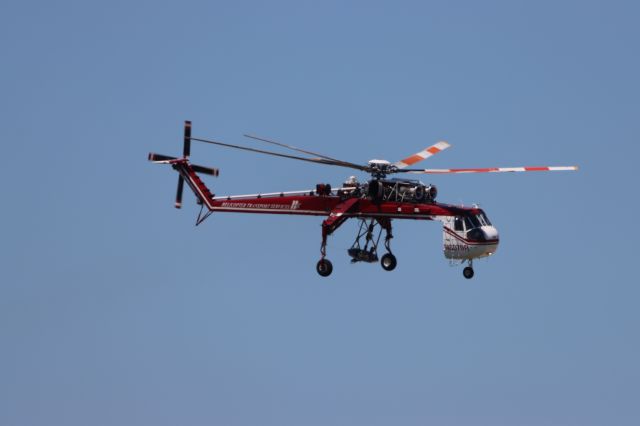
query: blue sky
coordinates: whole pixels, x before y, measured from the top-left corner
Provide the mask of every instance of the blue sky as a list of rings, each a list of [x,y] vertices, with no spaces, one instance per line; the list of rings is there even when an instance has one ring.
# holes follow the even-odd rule
[[[0,129],[4,149],[0,305],[0,425],[390,425],[638,425],[640,356],[635,217],[639,123],[638,5],[625,1],[353,2],[5,2],[0,3],[1,64]],[[320,218],[215,214],[201,228],[192,226],[197,209],[190,194],[181,212],[172,207],[177,177],[170,169],[146,163],[147,151],[179,154],[183,119],[194,122],[194,135],[250,145],[241,134],[254,133],[358,163],[377,157],[395,161],[444,138],[453,147],[422,164],[432,168],[537,165],[580,165],[578,173],[435,176],[424,180],[438,185],[440,201],[479,203],[502,233],[498,254],[475,265],[476,276],[469,282],[443,258],[441,228],[434,222],[395,222],[393,246],[399,267],[389,274],[376,265],[350,265],[346,253],[357,228],[348,222],[330,240],[328,251],[335,273],[325,280],[314,272],[320,245]],[[206,180],[216,194],[312,188],[319,182],[341,183],[351,171],[194,145],[192,161],[221,168],[220,178]]]

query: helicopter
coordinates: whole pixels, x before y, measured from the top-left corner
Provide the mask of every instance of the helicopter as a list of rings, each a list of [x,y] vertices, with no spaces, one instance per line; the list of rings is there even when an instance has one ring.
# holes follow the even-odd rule
[[[327,257],[327,240],[347,219],[356,219],[359,225],[354,242],[347,251],[352,263],[380,263],[384,271],[393,271],[397,265],[397,259],[391,249],[392,221],[402,219],[440,221],[443,227],[443,251],[445,258],[454,264],[466,265],[462,270],[464,278],[471,279],[474,275],[473,260],[492,256],[499,246],[499,233],[484,211],[476,205],[468,207],[436,202],[438,191],[436,185],[423,183],[417,179],[389,177],[392,175],[402,175],[523,172],[560,171],[576,171],[578,166],[508,167],[444,169],[429,169],[411,168],[416,164],[450,147],[446,141],[440,141],[402,160],[392,163],[386,160],[374,159],[362,164],[345,161],[253,135],[243,135],[249,138],[293,151],[303,155],[293,155],[221,142],[216,140],[192,137],[192,123],[185,120],[182,158],[149,152],[148,161],[159,164],[168,164],[179,174],[178,179],[175,207],[181,209],[184,183],[192,190],[200,207],[196,222],[197,227],[214,212],[323,216],[319,262],[315,265],[317,273],[326,278],[333,272],[333,264]],[[356,176],[350,176],[342,185],[334,187],[326,183],[319,183],[312,189],[297,191],[217,196],[206,186],[199,175],[219,176],[219,169],[192,164],[189,159],[192,141],[295,160],[352,169],[371,175],[366,181],[360,182]],[[379,247],[384,232],[383,246],[386,252],[379,257]]]

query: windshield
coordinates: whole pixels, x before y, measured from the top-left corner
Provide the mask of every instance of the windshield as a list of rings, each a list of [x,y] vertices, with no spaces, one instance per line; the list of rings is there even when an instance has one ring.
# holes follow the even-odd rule
[[[478,216],[479,220],[486,226],[490,226],[492,225],[488,218],[484,212],[481,212]]]
[[[469,222],[471,222],[473,228],[477,228],[481,226],[482,226],[482,224],[480,220],[479,221],[478,216],[469,216],[468,219]]]
[[[476,215],[465,216],[464,219],[465,226],[467,230],[475,228],[478,228],[482,226],[491,226],[491,223],[485,214],[482,212]]]

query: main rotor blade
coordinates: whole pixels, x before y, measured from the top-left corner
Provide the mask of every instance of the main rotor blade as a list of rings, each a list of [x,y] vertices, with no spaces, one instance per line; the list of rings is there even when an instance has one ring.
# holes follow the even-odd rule
[[[545,166],[541,167],[510,167],[488,168],[473,168],[451,169],[410,169],[398,170],[398,172],[417,174],[444,174],[467,173],[485,173],[508,172],[523,172],[546,171],[573,171],[578,170],[577,166]]]
[[[264,138],[248,134],[244,134],[245,137],[257,140],[271,144],[279,146],[309,155],[313,155],[321,158],[329,160],[346,164],[358,166],[353,163],[348,162],[340,160],[314,152],[305,150],[292,146],[282,143]]]
[[[338,166],[356,169],[363,171],[368,171],[368,167],[355,164],[332,160],[321,158],[307,158],[285,154],[278,153],[269,151],[246,147],[238,145],[224,143],[216,141],[192,137],[191,140],[222,146],[269,155],[310,162],[321,164]]]
[[[435,144],[413,155],[395,163],[393,165],[399,169],[403,169],[426,159],[436,154],[445,149],[450,148],[448,147],[452,146],[445,141],[440,141]]]

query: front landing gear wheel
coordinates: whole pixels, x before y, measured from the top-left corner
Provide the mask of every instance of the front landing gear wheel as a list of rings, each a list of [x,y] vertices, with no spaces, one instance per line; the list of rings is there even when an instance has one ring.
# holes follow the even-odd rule
[[[319,275],[325,277],[329,276],[332,272],[333,268],[332,263],[327,259],[321,259],[317,264],[316,269]]]
[[[380,262],[383,269],[387,271],[391,271],[394,270],[397,265],[397,261],[395,256],[394,255],[390,253],[385,253],[387,254],[383,255]]]
[[[463,276],[467,279],[471,279],[474,275],[474,271],[472,267],[468,266],[463,269]]]

